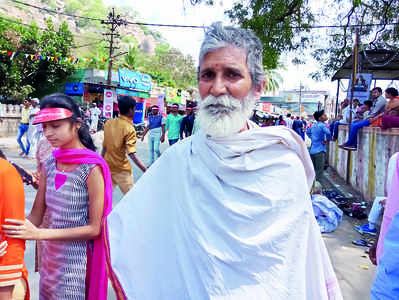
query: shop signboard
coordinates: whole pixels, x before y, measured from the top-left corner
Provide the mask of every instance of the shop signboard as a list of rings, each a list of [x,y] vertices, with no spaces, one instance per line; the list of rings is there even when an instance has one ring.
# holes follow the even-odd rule
[[[125,87],[140,91],[149,92],[151,91],[151,79],[150,75],[147,74],[143,74],[129,70],[123,69],[119,69],[119,83],[121,87]]]
[[[66,95],[75,96],[82,96],[84,91],[84,88],[83,83],[66,83],[65,85],[65,89],[64,91]]]
[[[172,103],[183,104],[182,90],[173,88],[166,88],[165,92],[165,96],[166,102]]]
[[[111,82],[119,82],[119,73],[117,72],[111,72]],[[105,82],[108,78],[108,71],[104,71],[104,76]]]
[[[274,106],[270,103],[262,103],[262,111],[266,113],[266,112],[268,113],[272,112],[272,107]]]
[[[356,76],[356,81],[355,81],[353,97],[359,99],[361,103],[369,99],[370,93],[370,88],[372,81],[372,74],[364,73],[358,73]],[[351,94],[352,78],[349,82],[347,96],[349,100],[351,96]]]
[[[113,109],[114,95],[114,91],[108,89],[104,89],[104,96],[103,111],[104,117],[109,118],[113,117],[112,116]]]
[[[116,94],[118,95],[122,95],[136,97],[145,98],[149,98],[150,96],[150,94],[145,92],[133,91],[121,89],[116,89]]]

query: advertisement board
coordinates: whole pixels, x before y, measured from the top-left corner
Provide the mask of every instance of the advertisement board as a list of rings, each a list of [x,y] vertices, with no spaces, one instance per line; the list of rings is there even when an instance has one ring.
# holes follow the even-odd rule
[[[182,92],[180,89],[170,88],[166,88],[165,91],[165,98],[166,102],[182,104]]]
[[[164,99],[165,99],[164,95],[159,95],[157,99],[157,101],[158,99],[157,104],[159,108],[159,113],[162,114],[164,113]]]
[[[129,70],[123,69],[119,69],[119,83],[121,87],[125,87],[140,91],[149,92],[151,91],[151,79],[150,75],[146,74],[143,74]]]
[[[67,83],[66,82],[64,91],[66,95],[75,96],[83,96],[84,88],[83,83]]]
[[[364,73],[358,73],[356,76],[356,81],[355,81],[353,97],[359,99],[361,103],[369,99],[370,95],[370,89],[372,81],[372,74]],[[351,94],[352,78],[349,82],[347,96],[349,100],[351,96]]]
[[[113,117],[112,116],[113,110],[114,94],[114,91],[108,89],[104,89],[104,98],[103,109],[103,113],[104,117],[109,118]]]
[[[134,114],[133,122],[134,124],[138,124],[144,122],[145,108],[145,99],[138,99],[136,103],[135,116]]]

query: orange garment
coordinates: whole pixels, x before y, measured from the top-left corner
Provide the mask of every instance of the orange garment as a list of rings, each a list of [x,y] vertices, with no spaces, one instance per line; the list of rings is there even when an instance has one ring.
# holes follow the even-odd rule
[[[0,224],[5,225],[5,219],[14,219],[25,220],[24,212],[25,208],[24,186],[21,177],[17,171],[8,161],[0,158]],[[8,252],[2,257],[0,257],[0,287],[14,285],[22,278],[26,281],[28,287],[27,272],[24,263],[25,240],[9,238],[5,237],[0,226],[1,243],[2,241],[7,240],[8,246],[6,250]],[[27,291],[25,299],[29,299],[29,287]]]

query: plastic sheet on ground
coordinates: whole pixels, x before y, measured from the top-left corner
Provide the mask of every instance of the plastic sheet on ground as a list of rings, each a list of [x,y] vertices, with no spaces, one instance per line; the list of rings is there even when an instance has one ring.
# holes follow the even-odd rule
[[[314,213],[318,224],[322,233],[326,233],[334,231],[338,226],[342,219],[343,212],[331,201],[326,197],[322,195],[317,194],[312,196],[312,204]]]

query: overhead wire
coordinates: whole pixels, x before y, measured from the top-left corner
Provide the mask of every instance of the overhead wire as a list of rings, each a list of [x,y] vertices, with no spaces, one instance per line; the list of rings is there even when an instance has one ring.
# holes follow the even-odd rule
[[[315,29],[338,28],[352,28],[369,27],[390,26],[394,26],[399,25],[399,22],[392,22],[390,23],[373,23],[365,24],[333,25],[320,25],[298,26],[287,26],[288,28],[293,29]],[[41,10],[60,15],[63,15],[75,18],[85,19],[95,21],[99,21],[99,22],[103,21],[102,19],[76,15],[47,8],[31,4],[26,3],[22,1],[16,0],[9,0],[9,1]],[[126,21],[127,24],[135,25],[139,25],[161,27],[182,28],[203,29],[208,26],[190,25],[168,24],[151,23],[143,22],[136,22]]]

